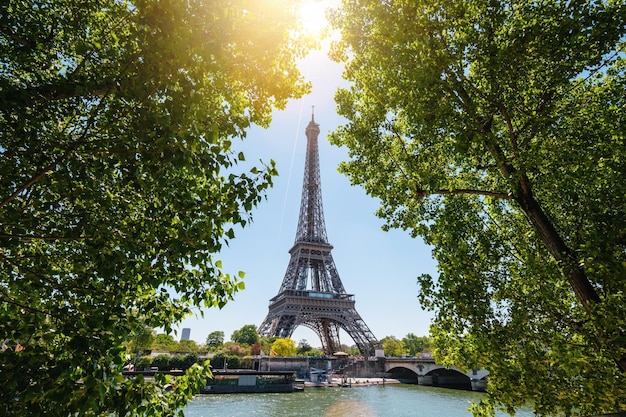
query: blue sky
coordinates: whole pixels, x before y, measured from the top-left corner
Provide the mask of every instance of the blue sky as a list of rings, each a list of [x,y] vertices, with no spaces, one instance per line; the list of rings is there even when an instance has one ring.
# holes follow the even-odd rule
[[[193,316],[183,321],[179,328],[191,327],[191,339],[203,344],[210,331],[224,331],[226,341],[230,339],[232,332],[248,324],[260,325],[268,311],[269,299],[277,294],[290,258],[288,251],[293,246],[298,220],[306,147],[305,128],[311,117],[311,108],[315,105],[315,121],[320,124],[319,147],[323,201],[328,240],[334,247],[332,254],[340,277],[347,292],[355,295],[356,309],[378,340],[391,335],[401,338],[408,334],[427,335],[431,314],[421,309],[417,299],[418,291],[417,276],[424,273],[436,274],[436,262],[432,259],[431,250],[421,239],[413,239],[402,230],[382,231],[383,221],[375,216],[378,201],[366,195],[362,188],[349,185],[348,179],[336,171],[340,162],[348,159],[347,149],[331,146],[326,139],[328,133],[346,121],[335,113],[334,94],[338,87],[348,85],[341,78],[341,66],[329,60],[323,52],[315,51],[301,63],[301,70],[313,85],[311,94],[289,103],[285,111],[276,111],[269,129],[252,128],[240,146],[249,162],[276,160],[279,175],[267,198],[254,211],[254,222],[239,232],[229,247],[217,256],[223,263],[224,270],[229,273],[244,271],[246,288],[222,309],[204,310],[204,317]],[[291,338],[297,342],[305,338],[313,347],[321,346],[316,334],[305,327],[298,327]],[[353,346],[353,341],[345,334],[341,334],[341,343]]]

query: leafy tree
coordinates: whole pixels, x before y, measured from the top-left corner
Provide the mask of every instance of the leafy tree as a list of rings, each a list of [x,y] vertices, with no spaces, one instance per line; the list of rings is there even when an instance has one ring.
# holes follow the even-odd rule
[[[297,352],[296,350],[297,355],[307,355],[305,354],[313,349],[306,339],[301,339],[298,343],[297,348]]]
[[[193,340],[180,340],[182,341],[178,342],[178,346],[176,350],[178,352],[196,353],[199,351],[199,347],[197,343]]]
[[[236,0],[227,2],[200,0],[102,0],[97,2],[8,0],[0,4],[0,262],[0,335],[24,344],[24,351],[0,354],[3,384],[0,394],[0,415],[159,415],[175,413],[201,384],[207,370],[191,368],[170,396],[161,395],[167,377],[149,383],[140,378],[123,382],[124,342],[144,326],[169,330],[195,308],[223,306],[242,285],[241,277],[224,273],[215,255],[251,218],[251,210],[263,197],[276,172],[273,162],[239,170],[236,165],[246,157],[232,149],[232,142],[245,137],[250,125],[268,126],[272,111],[306,91],[295,63],[306,49],[298,37],[293,0]]]
[[[298,342],[298,345],[296,351],[297,356],[324,356],[324,354],[321,350],[314,348],[310,345],[306,339],[303,339]],[[344,350],[349,353],[354,351],[353,347],[348,349]],[[356,350],[357,354],[359,354],[358,347]]]
[[[261,351],[263,351],[263,347],[260,341],[256,341],[250,348],[250,355],[257,356],[261,354]]]
[[[210,362],[211,368],[214,369],[224,369],[225,367],[226,355],[224,352],[219,352],[211,357]]]
[[[264,354],[269,355],[271,348],[272,344],[278,339],[278,336],[272,336],[268,337],[266,336],[262,336],[258,339],[261,344],[263,348]]]
[[[237,369],[241,368],[241,358],[238,356],[228,354],[224,352],[222,352],[215,355],[210,361],[211,367],[214,369]]]
[[[146,326],[140,326],[136,331],[131,334],[127,343],[127,348],[130,353],[134,354],[138,354],[149,353],[155,340],[155,334],[154,329]]]
[[[223,352],[231,356],[243,357],[250,354],[250,348],[244,345],[243,346],[237,343],[233,342],[227,342],[223,347]]]
[[[381,342],[384,351],[386,356],[391,357],[399,357],[403,355],[405,351],[405,347],[402,341],[398,339],[394,336],[388,336],[383,338]]]
[[[168,366],[168,370],[182,370],[184,365],[184,360],[182,355],[178,354],[171,356],[169,362]]]
[[[170,360],[168,365],[168,369],[175,369],[186,370],[198,362],[198,355],[195,353],[189,353],[185,355],[176,354],[170,357]]]
[[[222,331],[213,331],[207,336],[206,343],[208,350],[213,350],[217,349],[223,345],[224,339],[224,332]]]
[[[150,356],[142,356],[139,360],[136,365],[136,370],[140,370],[139,371],[148,369],[151,367],[152,363],[152,357]]]
[[[296,344],[294,340],[289,338],[277,338],[271,346],[271,350],[272,354],[279,356],[295,356],[297,351]]]
[[[346,353],[351,349],[350,346],[349,346],[345,344],[340,344],[339,349],[342,352]]]
[[[153,350],[165,352],[174,352],[178,350],[179,344],[178,342],[174,340],[173,336],[169,334],[165,334],[161,333],[156,335],[153,342],[152,347]]]
[[[245,325],[240,329],[233,332],[231,336],[231,340],[236,343],[245,344],[249,346],[253,345],[259,338],[256,326],[252,324],[248,324],[250,325]]]
[[[241,357],[234,355],[228,355],[226,356],[227,362],[227,368],[236,369],[241,369]]]
[[[417,336],[412,333],[408,333],[402,340],[405,348],[411,356],[416,356],[416,355],[429,349],[431,342],[429,337],[425,336]]]
[[[182,369],[186,370],[193,366],[194,364],[198,363],[199,359],[198,354],[194,352],[190,352],[183,356],[183,364]]]
[[[152,360],[151,366],[156,367],[160,370],[166,370],[170,369],[170,365],[171,357],[169,354],[162,354],[155,356]]]
[[[491,413],[496,406],[512,412],[515,408],[529,403],[538,415],[596,414],[626,410],[625,361],[626,273],[626,115],[624,46],[626,7],[623,1],[574,2],[552,1],[537,2],[420,0],[411,2],[365,0],[345,3],[331,17],[342,36],[332,56],[346,62],[345,76],[353,85],[336,93],[340,113],[349,121],[332,135],[332,143],[349,147],[351,159],[339,169],[382,203],[377,215],[387,220],[385,228],[403,228],[432,246],[439,270],[439,277],[420,276],[420,302],[436,314],[431,332],[437,361],[467,369],[485,366],[490,372],[489,395],[479,412]]]
[[[320,357],[325,356],[325,354],[322,350],[314,348],[310,350],[305,352],[304,356],[315,357]],[[356,350],[358,351],[358,354],[360,354],[360,351]]]
[[[361,356],[362,354],[356,345],[351,345],[345,352],[352,356]]]

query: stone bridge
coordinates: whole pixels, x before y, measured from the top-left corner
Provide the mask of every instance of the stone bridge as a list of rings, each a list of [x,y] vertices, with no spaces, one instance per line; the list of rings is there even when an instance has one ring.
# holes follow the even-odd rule
[[[378,375],[396,379],[406,383],[469,390],[484,391],[486,386],[486,378],[489,373],[483,369],[478,369],[465,373],[453,367],[447,367],[437,364],[432,357],[412,357],[408,358],[388,357],[381,357],[374,360],[364,361],[358,361],[344,367],[343,373],[350,376],[372,376],[373,372]]]
[[[260,357],[253,359],[252,369],[266,371],[287,370],[296,371],[298,378],[305,379],[311,378],[311,369],[315,368],[349,377],[368,378],[393,378],[405,383],[460,389],[481,391],[485,389],[488,370],[478,369],[465,373],[453,367],[446,367],[435,363],[434,359],[428,356],[403,358],[397,357],[380,357],[367,359],[357,359],[349,357]]]
[[[433,358],[429,357],[399,358],[392,357],[383,359],[385,372],[392,375],[392,377],[403,380],[408,378],[415,380],[420,385],[440,386],[452,388],[484,391],[486,384],[486,378],[490,372],[483,369],[478,369],[465,373],[453,367],[450,368],[437,364]]]

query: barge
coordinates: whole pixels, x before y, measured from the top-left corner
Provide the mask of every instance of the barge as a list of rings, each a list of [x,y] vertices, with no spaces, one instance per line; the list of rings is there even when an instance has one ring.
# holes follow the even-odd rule
[[[304,381],[296,380],[296,372],[286,371],[266,371],[244,370],[213,370],[213,378],[209,379],[206,385],[200,389],[200,394],[250,393],[286,393],[300,391],[304,389]]]

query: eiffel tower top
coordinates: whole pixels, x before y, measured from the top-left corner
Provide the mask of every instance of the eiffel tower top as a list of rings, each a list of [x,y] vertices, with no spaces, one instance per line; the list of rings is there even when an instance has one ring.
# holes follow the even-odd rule
[[[326,229],[323,210],[318,146],[319,124],[315,123],[314,116],[313,110],[311,120],[306,128],[307,146],[301,202],[298,226],[296,234],[295,243],[302,242],[314,242],[320,244],[328,244],[327,234]]]

